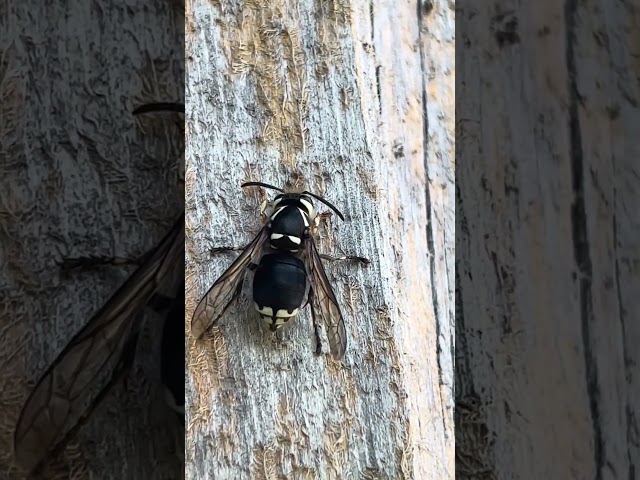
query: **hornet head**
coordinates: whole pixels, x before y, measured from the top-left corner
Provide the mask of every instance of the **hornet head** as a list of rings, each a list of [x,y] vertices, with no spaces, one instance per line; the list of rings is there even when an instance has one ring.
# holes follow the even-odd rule
[[[312,198],[317,199],[332,209],[344,221],[343,215],[331,204],[321,197],[306,191],[299,193],[288,193],[281,189],[261,182],[247,182],[241,186],[260,186],[273,189],[283,193],[277,195],[271,203],[272,211],[269,218],[270,226],[270,244],[275,249],[295,253],[301,248],[305,237],[308,233],[316,214],[313,205]]]

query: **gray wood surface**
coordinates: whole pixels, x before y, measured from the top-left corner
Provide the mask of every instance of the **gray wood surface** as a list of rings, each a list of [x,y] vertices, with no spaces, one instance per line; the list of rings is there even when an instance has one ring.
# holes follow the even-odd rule
[[[456,328],[461,329],[456,351],[458,408],[456,414],[457,475],[471,479],[587,479],[637,478],[639,457],[637,431],[639,387],[637,375],[640,307],[637,277],[639,260],[638,126],[640,122],[638,78],[638,9],[629,2],[601,3],[589,0],[584,2],[502,3],[493,9],[468,4],[458,10],[458,79],[467,88],[456,112],[459,191],[456,226],[485,244],[456,244],[456,274],[460,287]]]
[[[171,2],[113,2],[107,4],[79,1],[64,2],[10,2],[0,11],[0,282],[0,479],[22,479],[22,473],[12,461],[12,436],[17,417],[30,389],[74,334],[102,306],[136,266],[111,266],[64,274],[58,264],[65,259],[88,256],[138,258],[163,238],[182,208],[182,190],[177,186],[182,145],[179,116],[163,115],[134,119],[130,112],[143,102],[180,100],[183,75],[183,8]],[[49,465],[48,478],[95,479],[179,479],[183,471],[164,418],[168,413],[159,389],[158,349],[162,324],[149,314],[134,367],[124,383],[119,384],[58,460]]]
[[[454,478],[453,392],[454,96],[454,12],[446,2],[438,2],[430,13],[418,15],[415,2],[325,2],[262,0],[209,2],[198,0],[187,3],[186,25],[186,229],[187,322],[201,297],[235,257],[231,254],[210,255],[210,247],[247,244],[259,230],[258,209],[263,198],[258,191],[242,191],[240,184],[251,179],[316,192],[335,204],[347,216],[344,223],[335,216],[320,229],[320,250],[325,253],[366,255],[373,263],[367,268],[346,264],[325,265],[345,315],[349,346],[342,365],[314,353],[313,330],[306,310],[286,334],[285,347],[273,344],[268,333],[262,333],[249,301],[250,287],[220,321],[212,335],[199,342],[188,336],[186,477],[190,479],[297,478],[322,479],[374,478],[397,479]]]

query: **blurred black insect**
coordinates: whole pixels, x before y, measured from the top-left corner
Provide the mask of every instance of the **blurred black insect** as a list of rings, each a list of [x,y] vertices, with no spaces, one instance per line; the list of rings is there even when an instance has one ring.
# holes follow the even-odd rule
[[[145,255],[141,265],[73,338],[49,367],[30,394],[20,414],[14,434],[14,453],[17,461],[33,475],[43,467],[46,460],[60,451],[75,434],[113,387],[127,372],[133,361],[140,329],[139,316],[147,305],[169,310],[164,329],[164,336],[162,348],[163,382],[174,398],[174,405],[184,405],[184,210],[161,242]],[[168,365],[179,357],[179,367]],[[178,292],[172,296],[165,293],[174,289]],[[182,341],[175,333],[180,329]],[[143,113],[138,108],[135,113]]]
[[[161,376],[165,391],[165,395],[168,405],[177,412],[184,425],[185,379],[185,284],[183,279],[177,290],[176,296],[169,302],[170,308],[166,316],[162,337],[161,358]],[[182,260],[184,258],[184,250]]]
[[[317,199],[330,208],[344,221],[344,216],[328,201],[310,192],[288,193],[281,189],[261,182],[246,182],[241,187],[258,186],[281,191],[270,204],[261,206],[261,216],[268,207],[270,211],[267,220],[253,241],[244,248],[230,247],[215,248],[216,252],[235,250],[243,250],[240,255],[212,286],[195,309],[191,324],[192,331],[198,339],[212,325],[219,320],[232,302],[241,293],[244,275],[247,269],[254,271],[253,288],[254,307],[271,331],[275,332],[297,315],[305,305],[310,303],[316,341],[316,353],[320,355],[322,348],[318,327],[318,318],[324,322],[331,354],[336,359],[341,359],[346,352],[347,340],[343,317],[333,290],[324,270],[321,260],[356,260],[367,266],[369,262],[366,258],[354,256],[332,257],[318,253],[314,238],[322,215],[316,215],[311,198]]]
[[[182,267],[177,274],[181,280],[173,297],[164,297],[156,293],[153,299],[153,309],[162,311],[166,320],[164,324],[161,349],[161,379],[165,389],[165,396],[167,403],[179,416],[180,420],[184,423],[185,382],[184,378],[185,372],[185,319],[184,308],[185,304],[184,279],[184,271]],[[182,103],[162,102],[143,104],[133,111],[134,115],[145,113],[160,112],[175,112],[184,114],[185,107]],[[184,266],[184,231],[182,235],[181,262]],[[181,224],[184,230],[184,211]]]
[[[169,102],[156,102],[142,105],[134,110],[133,113],[135,115],[144,113],[166,111],[171,112],[184,113],[185,108],[184,104]]]

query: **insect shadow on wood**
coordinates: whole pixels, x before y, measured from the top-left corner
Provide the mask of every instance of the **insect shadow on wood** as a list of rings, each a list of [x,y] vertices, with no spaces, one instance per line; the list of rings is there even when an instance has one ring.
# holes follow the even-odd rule
[[[316,354],[322,354],[322,345],[319,332],[319,321],[324,324],[331,354],[337,360],[343,359],[347,346],[347,337],[343,318],[338,302],[323,267],[322,260],[355,260],[366,266],[370,263],[368,259],[358,256],[333,257],[318,253],[315,239],[320,219],[328,214],[317,214],[313,205],[314,198],[328,207],[344,221],[342,213],[333,205],[323,198],[310,192],[286,192],[282,189],[262,182],[245,182],[240,187],[262,187],[280,192],[272,202],[266,202],[261,206],[260,216],[269,211],[263,226],[255,238],[246,247],[221,247],[213,249],[213,253],[229,251],[241,251],[240,255],[214,283],[195,308],[191,323],[191,330],[195,337],[199,338],[220,319],[234,300],[239,297],[247,270],[253,271],[253,303],[262,320],[271,332],[275,333],[297,315],[306,305],[310,305],[316,341]]]
[[[48,368],[31,392],[21,411],[14,433],[14,455],[19,465],[29,472],[29,477],[38,476],[49,460],[55,458],[90,417],[115,384],[127,374],[133,362],[140,330],[140,317],[145,307],[149,306],[165,314],[166,319],[163,332],[161,370],[170,405],[178,411],[184,423],[184,210],[164,238],[144,256],[139,267],[71,340]],[[184,112],[184,105],[159,103],[140,107],[133,113],[142,113],[163,110]]]

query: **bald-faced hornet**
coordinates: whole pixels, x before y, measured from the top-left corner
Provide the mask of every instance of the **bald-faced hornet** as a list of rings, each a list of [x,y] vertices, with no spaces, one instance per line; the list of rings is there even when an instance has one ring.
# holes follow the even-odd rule
[[[87,420],[116,383],[126,374],[134,359],[140,326],[136,321],[146,306],[166,305],[170,311],[165,324],[162,352],[162,364],[163,381],[175,398],[175,404],[184,403],[184,285],[183,281],[184,243],[184,210],[169,232],[143,259],[140,266],[71,340],[49,367],[31,392],[21,411],[14,434],[14,454],[19,464],[33,474],[41,469],[47,459],[61,450]],[[169,104],[152,104],[135,110],[134,114],[158,110]],[[170,297],[163,293],[175,288],[179,294]],[[168,364],[178,358],[178,367]],[[175,334],[179,327],[182,340]],[[182,382],[182,394],[178,387]]]
[[[320,259],[333,260],[353,259],[366,265],[370,262],[363,257],[349,256],[335,258],[319,254],[314,239],[321,216],[314,211],[312,197],[330,208],[344,221],[344,216],[331,204],[321,197],[307,191],[300,193],[287,193],[282,189],[260,182],[246,182],[240,187],[257,186],[281,191],[270,204],[271,210],[267,220],[253,241],[245,247],[240,255],[212,286],[199,303],[194,312],[191,325],[193,334],[198,338],[212,325],[219,320],[232,302],[241,292],[245,270],[255,271],[253,282],[253,300],[255,309],[271,331],[275,332],[297,315],[306,304],[310,305],[316,340],[316,353],[320,354],[322,349],[318,328],[318,318],[324,322],[331,354],[336,359],[342,359],[346,350],[347,340],[343,317],[334,293]],[[237,248],[220,248],[215,251],[241,250]],[[265,211],[264,204],[261,213]],[[307,301],[303,306],[306,295]]]

